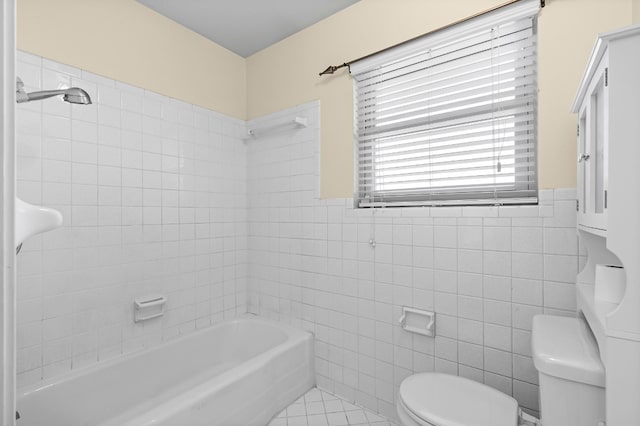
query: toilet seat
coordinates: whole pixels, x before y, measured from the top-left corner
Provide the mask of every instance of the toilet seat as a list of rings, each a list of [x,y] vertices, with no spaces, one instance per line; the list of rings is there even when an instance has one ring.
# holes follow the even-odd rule
[[[465,378],[446,374],[434,373],[421,373],[406,378],[401,384],[399,394],[398,409],[403,409],[413,420],[420,421],[425,425],[442,426],[516,426],[518,422],[518,405],[516,400],[490,387]]]

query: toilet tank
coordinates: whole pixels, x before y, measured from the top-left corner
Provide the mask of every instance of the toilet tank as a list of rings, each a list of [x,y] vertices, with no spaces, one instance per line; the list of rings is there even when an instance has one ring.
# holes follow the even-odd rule
[[[533,318],[532,337],[532,349],[534,364],[538,371],[539,383],[541,420],[544,426],[597,426],[599,421],[605,421],[605,374],[595,339],[584,319],[544,315],[538,315]]]

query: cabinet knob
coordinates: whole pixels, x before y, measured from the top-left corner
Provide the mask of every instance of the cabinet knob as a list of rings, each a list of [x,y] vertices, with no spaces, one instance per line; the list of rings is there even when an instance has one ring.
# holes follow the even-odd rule
[[[590,156],[589,154],[581,154],[578,159],[578,163],[582,163],[580,162],[585,161],[589,160]]]

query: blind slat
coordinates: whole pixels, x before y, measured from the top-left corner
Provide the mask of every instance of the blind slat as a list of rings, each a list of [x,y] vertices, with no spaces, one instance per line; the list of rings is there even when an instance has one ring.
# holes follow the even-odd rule
[[[533,158],[534,156],[530,148],[520,148],[506,147],[503,151],[508,154],[499,154],[497,149],[491,148],[469,150],[465,154],[469,155],[467,159],[452,158],[449,154],[434,154],[427,153],[415,155],[409,158],[403,158],[391,159],[383,162],[377,161],[379,157],[375,155],[369,158],[376,161],[376,170],[385,170],[391,168],[397,168],[402,169],[411,167],[411,164],[417,164],[424,167],[430,167],[427,165],[438,166],[443,164],[447,164],[454,168],[468,163],[472,163],[489,159],[494,159],[503,163],[511,161],[515,159]],[[361,166],[359,170],[365,167],[370,167],[366,161],[360,163]]]
[[[497,129],[507,125],[521,125],[532,122],[534,116],[535,108],[534,104],[530,104],[509,109],[505,109],[498,112],[491,111],[474,117],[473,121],[467,117],[463,117],[453,120],[434,123],[424,123],[420,125],[413,126],[410,131],[402,127],[395,129],[388,129],[374,134],[364,135],[360,137],[359,146],[382,143],[391,140],[409,139],[418,135],[434,135],[434,137],[443,134],[448,134],[452,132],[469,132],[487,125],[487,123],[493,123]]]
[[[374,149],[383,152],[390,149],[413,149],[427,151],[436,149],[440,146],[450,146],[453,148],[460,146],[471,146],[477,142],[488,141],[493,140],[497,138],[499,142],[504,142],[509,140],[524,141],[528,138],[532,138],[533,134],[527,133],[533,131],[534,127],[532,123],[524,123],[518,129],[518,134],[515,134],[514,129],[504,130],[495,130],[486,126],[471,128],[464,130],[464,132],[455,132],[450,129],[446,129],[432,132],[423,132],[404,138],[395,137],[377,141],[370,141],[359,145],[358,150],[362,152]]]
[[[400,106],[396,106],[392,109],[366,110],[361,120],[364,128],[370,127],[371,120],[377,120],[375,124],[380,127],[391,121],[408,120],[417,117],[423,117],[428,113],[425,120],[437,120],[450,112],[454,112],[458,115],[465,114],[466,110],[482,106],[486,109],[494,110],[508,107],[507,105],[528,103],[525,96],[530,94],[531,89],[527,86],[514,88],[512,84],[497,85],[495,89],[500,92],[487,93],[487,88],[482,87],[475,90],[456,94],[452,93],[446,96],[429,98],[418,103],[414,102]]]
[[[395,91],[382,91],[370,92],[362,96],[362,100],[358,100],[358,107],[360,111],[379,108],[386,108],[390,106],[399,105],[418,99],[423,99],[427,96],[435,97],[453,93],[461,93],[472,90],[476,90],[480,87],[486,87],[492,84],[511,84],[515,81],[524,83],[534,81],[536,76],[532,66],[534,61],[532,57],[529,63],[525,63],[518,69],[501,70],[495,75],[489,72],[484,74],[471,72],[464,75],[460,75],[447,79],[446,84],[435,83],[427,77],[404,83],[400,89]]]
[[[493,115],[504,116],[513,109],[521,108],[524,109],[528,108],[531,113],[535,112],[534,103],[536,99],[536,93],[530,93],[519,98],[500,103],[496,111],[496,107],[492,110],[490,105],[481,105],[464,108],[464,110],[441,112],[436,116],[432,115],[427,118],[414,115],[408,113],[401,117],[407,119],[400,121],[401,120],[372,123],[371,121],[366,120],[358,125],[359,134],[365,137],[371,135],[380,135],[386,132],[403,129],[413,129],[421,125],[453,123],[466,120],[471,120],[478,115],[484,117]]]
[[[411,169],[385,170],[382,178],[378,173],[377,184],[382,186],[394,183],[410,183],[417,181],[427,183],[441,180],[445,181],[449,179],[463,177],[487,177],[498,180],[511,176],[518,176],[520,177],[533,176],[533,171],[522,172],[510,171],[514,168],[513,164],[503,166],[503,171],[497,175],[495,172],[495,167],[492,165],[469,165],[466,167],[458,167],[454,169],[446,169],[434,170],[426,172],[422,170]],[[534,165],[533,161],[529,161],[522,164],[529,167]],[[366,184],[361,187],[369,186]]]

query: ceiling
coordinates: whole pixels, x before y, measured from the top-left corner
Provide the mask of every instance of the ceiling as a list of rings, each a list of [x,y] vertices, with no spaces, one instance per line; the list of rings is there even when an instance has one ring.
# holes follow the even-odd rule
[[[243,57],[247,57],[359,1],[360,0],[179,0],[136,0],[139,2]]]

